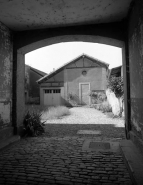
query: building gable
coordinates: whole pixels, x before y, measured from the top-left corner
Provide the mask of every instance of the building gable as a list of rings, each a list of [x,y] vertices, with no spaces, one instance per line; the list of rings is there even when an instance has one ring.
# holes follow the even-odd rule
[[[43,77],[48,74],[44,72],[30,66],[30,70],[37,74],[38,75],[42,77]]]
[[[82,67],[83,69],[84,65],[84,62],[83,57],[80,57],[78,61],[77,59],[76,63],[75,61],[76,67]]]
[[[102,62],[97,59],[92,58],[86,55],[83,55],[79,57],[74,60],[70,63],[65,66],[67,68],[82,68],[87,67],[85,68],[92,67],[106,67],[107,69],[107,64],[106,64]]]
[[[64,69],[81,68],[89,68],[98,67],[102,67],[107,69],[109,65],[109,64],[106,63],[94,58],[84,54],[82,55],[81,55],[73,60],[64,65],[55,71],[51,73],[48,75],[46,75],[42,78],[37,81],[40,84],[44,82],[44,83],[49,81],[50,83],[53,79],[54,82],[56,78],[56,81],[61,81],[59,80],[63,81],[64,78]],[[60,76],[60,74],[63,74],[63,75]]]
[[[64,80],[64,71],[63,70],[59,71],[61,72],[55,73],[55,75],[53,75],[50,77],[48,78],[47,76],[47,80],[44,81],[44,83],[53,82],[63,82]]]

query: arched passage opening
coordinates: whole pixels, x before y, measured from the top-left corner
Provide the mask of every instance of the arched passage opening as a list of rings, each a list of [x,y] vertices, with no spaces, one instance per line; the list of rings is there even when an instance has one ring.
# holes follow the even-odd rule
[[[126,135],[128,138],[128,132],[130,127],[128,124],[128,109],[127,98],[128,100],[127,93],[127,85],[126,66],[125,46],[125,43],[122,41],[110,38],[98,36],[84,35],[65,35],[63,36],[53,37],[35,42],[25,46],[17,50],[17,69],[16,74],[17,72],[16,87],[16,95],[17,93],[16,100],[16,123],[16,127],[18,127],[19,128],[23,121],[24,114],[25,110],[25,103],[24,88],[25,68],[25,54],[34,50],[47,46],[63,42],[70,42],[74,41],[79,42],[77,41],[87,42],[104,44],[118,47],[122,49],[123,72],[124,80],[124,89],[125,109],[125,121]]]

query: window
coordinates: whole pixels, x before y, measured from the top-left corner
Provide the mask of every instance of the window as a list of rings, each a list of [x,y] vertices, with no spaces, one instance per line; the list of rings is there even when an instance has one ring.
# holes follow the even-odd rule
[[[54,88],[53,93],[60,93],[62,91],[59,89],[55,89]]]
[[[86,70],[83,70],[82,73],[83,76],[86,76],[87,72]]]
[[[46,88],[45,93],[48,94],[52,93],[52,90],[47,89]]]
[[[61,93],[61,89],[45,89],[45,94],[57,93]]]

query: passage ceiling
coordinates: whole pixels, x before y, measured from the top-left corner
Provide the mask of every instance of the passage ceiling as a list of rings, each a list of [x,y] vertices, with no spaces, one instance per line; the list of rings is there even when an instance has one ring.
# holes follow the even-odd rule
[[[119,21],[126,17],[129,9],[130,4],[132,0],[0,0],[0,21],[6,25],[13,30],[22,30],[37,29],[62,26],[77,25],[89,24],[104,23]]]

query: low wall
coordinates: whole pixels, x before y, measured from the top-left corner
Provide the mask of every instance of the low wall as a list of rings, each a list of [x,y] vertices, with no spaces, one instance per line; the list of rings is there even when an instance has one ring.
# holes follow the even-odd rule
[[[123,102],[121,98],[119,99],[116,97],[114,92],[109,89],[107,89],[106,92],[107,100],[111,106],[112,107],[112,111],[115,117],[116,116],[120,116],[120,115],[122,111],[122,116],[124,116],[124,109],[123,111],[124,107]]]

